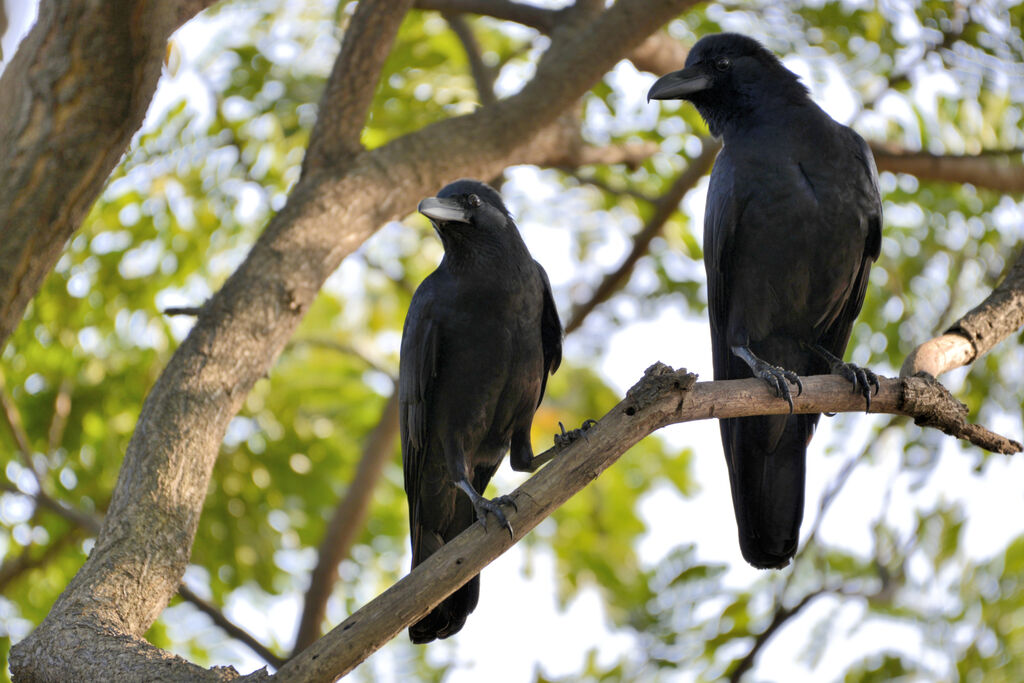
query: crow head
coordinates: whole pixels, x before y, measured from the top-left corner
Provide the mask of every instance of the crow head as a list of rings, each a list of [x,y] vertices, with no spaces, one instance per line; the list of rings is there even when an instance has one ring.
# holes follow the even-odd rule
[[[436,197],[429,197],[419,202],[418,211],[428,217],[441,239],[446,252],[463,247],[478,249],[491,245],[496,247],[510,239],[521,242],[517,229],[499,194],[487,184],[474,180],[462,179],[449,184],[440,191]]]
[[[657,80],[648,92],[648,99],[682,99],[692,102],[707,123],[713,135],[722,135],[730,125],[769,109],[777,102],[807,101],[807,91],[796,75],[787,69],[776,56],[754,39],[735,33],[711,34],[700,39],[689,52],[684,69],[666,75]]]

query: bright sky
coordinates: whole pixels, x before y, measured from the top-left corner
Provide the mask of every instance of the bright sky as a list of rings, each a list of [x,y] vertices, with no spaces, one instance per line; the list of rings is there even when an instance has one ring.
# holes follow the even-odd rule
[[[631,638],[609,632],[598,591],[586,588],[563,612],[555,603],[555,565],[549,552],[535,551],[527,568],[527,556],[516,546],[483,572],[480,605],[459,635],[430,646],[429,655],[441,661],[453,656],[457,662],[448,682],[530,681],[537,666],[548,676],[565,676],[580,671],[589,648],[598,648],[598,662],[609,663],[634,647]],[[821,532],[826,542],[865,555],[871,551],[870,528],[887,503],[886,519],[906,532],[913,527],[915,510],[943,501],[962,501],[967,511],[966,551],[974,558],[988,557],[1021,531],[1007,520],[1024,520],[1024,459],[994,459],[982,477],[971,472],[973,460],[947,444],[936,472],[922,489],[914,489],[914,477],[899,470],[901,452],[883,442],[873,448],[874,462],[860,466],[831,509]],[[664,429],[660,434],[672,444],[696,450],[695,475],[703,490],[687,501],[666,486],[650,494],[641,507],[649,530],[638,546],[644,562],[654,564],[679,542],[695,541],[700,560],[729,564],[728,583],[744,586],[764,575],[741,560],[717,424],[706,421]],[[921,646],[918,630],[890,623],[848,632],[864,610],[856,601],[842,608],[837,634],[845,635],[829,646],[817,669],[810,671],[793,656],[806,645],[809,626],[836,603],[826,598],[808,610],[806,616],[780,632],[758,662],[758,678],[793,682],[831,680],[850,662],[886,647],[919,654]],[[630,323],[610,336],[599,370],[622,393],[656,360],[711,377],[707,324],[664,305],[653,318]],[[563,291],[579,277],[563,262],[544,256],[566,250],[569,241],[562,226],[544,221],[547,216],[522,204],[523,197],[552,197],[556,191],[535,168],[512,169],[504,192],[532,251],[547,268],[556,291]],[[244,589],[226,610],[230,617],[264,640],[291,643],[302,597],[294,595],[270,601],[247,599]],[[823,420],[809,453],[805,534],[812,526],[819,498],[846,460],[823,455],[834,422],[854,423],[848,433],[865,435],[874,416],[846,415]],[[838,68],[827,60],[808,61],[790,56],[785,63],[813,86],[815,98],[838,120],[849,121],[856,103]],[[621,64],[611,80],[622,96],[622,116],[652,122],[660,104],[643,98],[654,77]],[[232,645],[213,654],[217,664],[232,664],[244,673],[264,665],[243,646]],[[10,56],[19,26],[27,28],[33,3],[7,3],[11,29],[3,40],[4,55]],[[190,89],[188,72],[162,81],[152,112],[166,106]],[[194,21],[174,37],[182,50],[203,50],[210,27]],[[393,655],[384,654],[363,664],[381,681],[395,680]],[[699,233],[706,181],[686,197],[684,205]],[[597,255],[601,267],[616,266],[629,246],[624,238]],[[504,466],[494,482],[503,493],[524,480]],[[171,631],[193,627],[201,617],[177,607],[170,613],[183,622]],[[958,370],[943,380],[955,394],[966,372]],[[1001,427],[1011,434],[1020,429],[1019,419],[1007,417]],[[682,670],[663,679],[685,681],[693,678]],[[571,337],[566,346],[569,357],[581,351]],[[936,652],[932,658],[941,676],[944,657]],[[860,444],[853,443],[843,450],[855,453]],[[891,375],[893,368],[874,368]]]

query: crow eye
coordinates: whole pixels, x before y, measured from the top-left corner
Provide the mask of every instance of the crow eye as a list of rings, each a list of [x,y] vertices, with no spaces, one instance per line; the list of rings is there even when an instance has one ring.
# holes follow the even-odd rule
[[[714,61],[715,68],[719,71],[724,72],[731,68],[731,60],[726,57],[721,57]]]
[[[467,198],[468,204],[472,207],[479,207],[482,203],[479,197],[475,194],[470,194]]]

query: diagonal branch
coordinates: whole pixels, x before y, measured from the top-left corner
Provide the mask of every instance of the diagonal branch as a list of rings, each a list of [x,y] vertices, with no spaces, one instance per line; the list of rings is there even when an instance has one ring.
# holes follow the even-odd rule
[[[419,619],[519,540],[647,435],[666,425],[704,419],[788,413],[789,407],[785,400],[775,396],[763,381],[755,379],[696,383],[695,375],[657,363],[648,368],[643,378],[628,391],[625,398],[576,441],[540,455],[550,463],[512,493],[516,508],[506,511],[514,534],[488,533],[482,525],[474,525],[444,546],[413,571],[285,665],[275,675],[274,680],[317,683],[337,680],[409,625]],[[890,413],[931,418],[934,407],[953,400],[940,386],[920,379],[880,379],[880,391],[872,398],[871,413]],[[850,384],[843,378],[829,375],[803,378],[804,391],[794,399],[795,413],[862,411],[864,398],[850,392]],[[1010,442],[1019,452],[1020,444]]]
[[[228,618],[223,611],[207,601],[193,591],[183,582],[178,589],[179,595],[209,617],[215,624],[229,635],[243,643],[264,660],[276,668],[280,668],[286,660],[273,652],[248,632]]]
[[[1023,248],[1005,277],[983,302],[964,315],[943,334],[919,345],[906,359],[899,374],[904,377],[922,374],[934,377],[953,369],[969,364],[1024,325],[1024,250]]]
[[[343,41],[341,51],[332,68],[315,125],[311,134],[309,148],[303,163],[302,175],[349,158],[361,150],[360,137],[378,82],[380,73],[391,50],[393,40],[347,39]],[[346,31],[346,36],[393,37],[406,13],[413,4],[413,0],[364,0],[358,3]]]
[[[580,303],[575,306],[565,327],[566,334],[578,328],[586,317],[599,305],[607,300],[627,282],[637,262],[648,252],[651,243],[662,231],[666,222],[676,211],[679,203],[688,191],[694,187],[710,168],[720,146],[717,142],[705,138],[701,152],[678,177],[666,193],[656,201],[654,213],[641,230],[633,239],[633,247],[621,265],[614,271],[607,274],[588,300]]]

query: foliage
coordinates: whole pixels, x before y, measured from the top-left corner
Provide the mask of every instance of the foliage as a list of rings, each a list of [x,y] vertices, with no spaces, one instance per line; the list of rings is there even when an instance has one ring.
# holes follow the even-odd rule
[[[0,429],[5,481],[0,498],[0,650],[41,620],[92,546],[88,530],[32,499],[38,491],[83,513],[102,515],[145,395],[190,323],[160,314],[168,306],[199,305],[227,276],[295,182],[319,98],[349,5],[236,1],[200,19],[203,48],[179,36],[171,47],[164,104],[155,110],[1,355],[0,388],[29,443],[25,454],[10,430]],[[1004,463],[905,424],[846,420],[818,439],[828,454],[853,452],[855,469],[872,473],[896,457],[901,482],[879,482],[869,506],[879,516],[863,526],[868,548],[852,549],[828,534],[828,505],[791,571],[753,575],[706,556],[686,537],[686,527],[706,520],[680,520],[678,544],[652,559],[639,550],[651,527],[641,508],[660,490],[677,499],[695,496],[694,458],[717,458],[715,448],[648,438],[527,539],[527,558],[553,557],[559,606],[565,608],[587,590],[599,591],[609,629],[635,645],[619,657],[580,653],[581,668],[563,680],[715,680],[733,673],[774,620],[803,625],[803,651],[788,654],[811,671],[835,655],[835,642],[875,628],[913,632],[923,645],[917,652],[876,643],[842,666],[843,680],[1024,678],[1024,542],[1011,519],[998,551],[980,554],[965,547],[972,501],[910,501],[913,523],[891,511],[890,498],[925,490],[943,458],[969,458],[979,479]],[[333,276],[270,375],[254,388],[225,438],[185,581],[285,656],[291,646],[289,630],[245,619],[260,611],[292,620],[329,517],[350,481],[392,386],[402,322],[413,289],[440,259],[440,247],[424,219],[385,226]],[[761,38],[806,75],[816,97],[837,82],[851,122],[876,141],[944,154],[1022,148],[1022,89],[1008,65],[1022,56],[1020,7],[964,7],[929,1],[912,6],[793,1],[785,3],[718,3],[691,10],[669,28],[684,43],[713,30],[741,30]],[[513,173],[504,190],[527,238],[562,245],[536,255],[552,272],[562,318],[628,250],[629,241],[707,134],[691,106],[644,107],[633,67],[622,64],[584,98],[579,114],[584,140],[597,146],[656,140],[663,151],[637,164]],[[850,354],[854,361],[893,371],[916,344],[941,330],[983,297],[1018,251],[1022,210],[1018,199],[987,190],[882,173],[887,233]],[[620,389],[600,368],[612,333],[674,309],[699,318],[704,308],[699,187],[683,203],[625,286],[567,341],[568,355],[535,421],[534,444],[543,447],[562,421],[569,428],[608,411]],[[413,11],[401,27],[362,139],[369,148],[478,105],[463,46],[437,14]],[[327,616],[334,624],[407,571],[406,511],[397,447],[374,494],[368,523],[342,565]],[[1022,350],[1008,342],[950,384],[979,418],[1020,435]],[[252,663],[184,602],[171,606],[148,634],[152,642],[204,663]],[[545,38],[503,22],[473,18],[471,25],[504,94],[530,72]],[[440,680],[460,664],[452,649],[412,648],[402,637],[356,673],[356,677]],[[769,637],[752,665],[773,648]],[[537,667],[536,681],[556,680]]]

